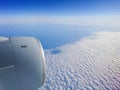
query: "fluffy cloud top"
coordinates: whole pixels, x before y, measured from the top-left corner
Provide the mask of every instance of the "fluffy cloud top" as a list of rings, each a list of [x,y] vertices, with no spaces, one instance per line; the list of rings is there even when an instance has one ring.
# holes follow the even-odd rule
[[[120,89],[120,33],[116,32],[99,32],[92,36],[84,38],[81,40],[71,44],[67,44],[67,45],[56,48],[55,50],[59,50],[62,52],[58,53],[52,53],[50,52],[54,50],[47,50],[45,51],[47,67],[46,78],[46,80],[45,85],[39,90],[116,90]]]

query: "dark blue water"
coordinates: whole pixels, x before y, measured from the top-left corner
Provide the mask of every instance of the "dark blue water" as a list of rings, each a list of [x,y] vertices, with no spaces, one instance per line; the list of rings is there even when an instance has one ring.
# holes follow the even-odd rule
[[[93,32],[100,29],[101,28],[96,27],[84,26],[77,26],[65,25],[49,24],[42,24],[30,25],[14,24],[13,25],[9,24],[8,25],[4,24],[6,25],[0,25],[0,36],[32,36],[37,38],[40,39],[40,40],[43,45],[44,49],[49,49],[53,48],[66,44],[79,40],[83,37],[87,36],[91,34]]]

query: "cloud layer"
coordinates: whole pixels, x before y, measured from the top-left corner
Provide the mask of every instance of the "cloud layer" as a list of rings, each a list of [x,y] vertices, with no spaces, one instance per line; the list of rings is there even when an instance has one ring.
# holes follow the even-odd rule
[[[46,70],[47,70],[46,75],[46,80],[45,85],[39,90],[116,90],[120,89],[120,33],[118,32],[99,32],[92,36],[84,38],[81,40],[71,44],[67,44],[67,45],[56,48],[55,50],[60,50],[60,53],[52,53],[50,52],[54,50],[47,50],[45,51],[47,67]]]
[[[44,23],[58,24],[73,25],[90,25],[105,26],[120,26],[120,15],[89,15],[73,16],[46,16],[42,15],[44,16],[36,15],[11,15],[7,16],[1,15],[0,18],[0,24],[12,24],[10,23],[15,24],[29,24]]]

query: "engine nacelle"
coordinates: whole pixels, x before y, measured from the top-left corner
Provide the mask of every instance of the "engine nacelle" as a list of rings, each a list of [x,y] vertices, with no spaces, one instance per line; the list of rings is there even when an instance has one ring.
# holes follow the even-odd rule
[[[36,90],[42,86],[45,80],[45,59],[43,49],[41,43],[36,39],[32,37],[8,37],[10,38],[4,37],[0,37],[0,90]]]

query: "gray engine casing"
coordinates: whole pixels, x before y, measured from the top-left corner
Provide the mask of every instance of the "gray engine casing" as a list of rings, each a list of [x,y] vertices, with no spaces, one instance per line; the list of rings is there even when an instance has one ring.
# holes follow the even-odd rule
[[[10,38],[4,37],[0,37],[0,90],[38,90],[43,84],[45,80],[45,59],[43,49],[41,43],[36,38],[30,37],[8,37]]]

